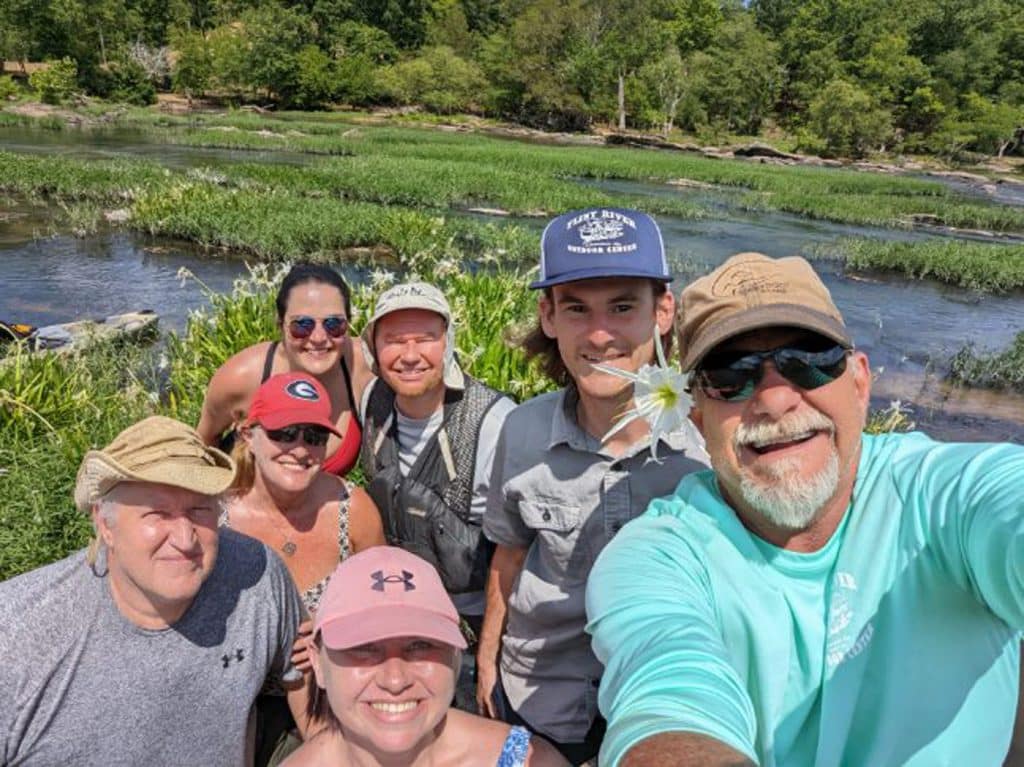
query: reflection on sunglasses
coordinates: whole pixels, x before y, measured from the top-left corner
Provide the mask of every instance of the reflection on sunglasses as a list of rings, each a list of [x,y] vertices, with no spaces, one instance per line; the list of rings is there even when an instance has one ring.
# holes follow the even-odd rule
[[[299,316],[290,320],[288,327],[290,335],[296,339],[304,339],[309,337],[314,331],[318,322],[316,318],[309,316]],[[332,338],[339,338],[347,332],[349,324],[347,318],[337,315],[332,315],[324,318],[320,322],[326,334]]]
[[[785,379],[804,390],[812,390],[832,382],[845,372],[848,349],[840,345],[831,345],[824,349],[810,351],[798,348],[786,347],[755,353],[738,353],[729,357],[719,356],[705,360],[695,374],[695,384],[711,399],[733,402],[741,402],[750,398],[764,376],[764,361],[771,360],[778,371]]]
[[[302,438],[307,445],[315,447],[326,445],[330,432],[322,426],[310,425],[291,425],[280,429],[264,429],[269,439],[282,444],[290,444],[295,442],[301,432]]]

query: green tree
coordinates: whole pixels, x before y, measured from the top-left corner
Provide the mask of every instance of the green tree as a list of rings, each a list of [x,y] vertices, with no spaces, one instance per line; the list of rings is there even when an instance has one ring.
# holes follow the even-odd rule
[[[250,79],[247,72],[248,64],[248,41],[244,29],[238,24],[225,24],[210,31],[205,38],[209,60],[209,75],[208,86],[211,90],[234,96],[238,96],[248,91]]]
[[[449,46],[460,56],[466,58],[472,54],[475,46],[475,39],[470,29],[462,4],[459,0],[435,0],[433,7],[426,24],[424,37],[426,46]]]
[[[670,4],[662,0],[593,0],[585,5],[585,11],[596,20],[599,30],[598,44],[602,57],[615,80],[617,123],[620,130],[626,130],[626,79],[636,74],[640,68],[664,50],[672,35]]]
[[[970,93],[965,96],[958,120],[962,126],[973,138],[968,144],[968,148],[1001,157],[1005,154],[1019,148],[1024,137],[1024,108],[1001,102],[994,102],[976,93]]]
[[[444,114],[479,109],[479,96],[486,86],[486,81],[479,67],[473,63],[460,58],[451,48],[440,46],[423,49],[420,56],[383,69],[380,76],[383,90],[399,103],[410,104],[421,104],[432,111]]]
[[[209,86],[212,74],[212,58],[206,38],[202,32],[179,29],[172,32],[171,46],[176,52],[176,58],[172,71],[172,89],[185,95],[190,102],[194,97],[203,95]]]
[[[309,44],[302,47],[296,56],[296,80],[290,101],[292,105],[302,108],[319,108],[334,99],[337,93],[337,74],[335,62],[322,50],[317,45]]]
[[[662,132],[666,136],[672,131],[680,105],[689,89],[693,87],[691,75],[677,47],[673,45],[668,47],[662,57],[642,68],[640,74],[642,78],[656,97],[659,125]]]
[[[492,112],[528,125],[554,130],[582,130],[592,121],[593,108],[589,97],[594,83],[604,83],[604,64],[596,47],[596,33],[592,30],[593,21],[584,11],[582,0],[529,0],[506,30],[495,33],[483,41],[478,59],[491,85],[488,101]]]
[[[810,105],[808,122],[811,129],[824,140],[829,154],[838,156],[861,157],[878,148],[892,135],[892,119],[890,113],[878,105],[871,95],[850,81],[838,79],[830,82]]]
[[[710,118],[720,120],[731,130],[748,133],[757,133],[763,122],[771,113],[781,88],[783,72],[778,59],[778,46],[755,27],[752,17],[746,12],[736,14],[722,25],[716,43],[708,52],[710,57],[701,99]]]

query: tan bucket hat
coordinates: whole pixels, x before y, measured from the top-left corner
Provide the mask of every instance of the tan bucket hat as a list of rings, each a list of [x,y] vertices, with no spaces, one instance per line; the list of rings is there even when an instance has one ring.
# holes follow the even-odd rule
[[[683,373],[693,370],[708,352],[727,339],[754,330],[775,326],[801,328],[823,335],[848,348],[854,347],[843,319],[828,290],[809,263],[801,257],[771,258],[759,253],[747,252],[732,256],[714,271],[688,285],[681,293],[677,323]]]
[[[91,450],[84,456],[77,475],[74,497],[77,508],[85,513],[118,483],[129,481],[165,484],[212,496],[219,495],[231,486],[237,467],[228,455],[205,444],[194,429],[176,420],[161,416],[151,416],[125,429],[104,450]]]

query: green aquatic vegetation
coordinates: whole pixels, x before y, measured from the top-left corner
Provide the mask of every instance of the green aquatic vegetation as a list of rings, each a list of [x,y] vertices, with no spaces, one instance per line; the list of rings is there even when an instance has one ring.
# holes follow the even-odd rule
[[[244,131],[231,128],[222,129],[214,128],[201,128],[185,132],[169,131],[163,136],[165,143],[197,147],[207,147],[238,150],[285,151],[330,155],[345,155],[352,154],[352,150],[343,139],[295,133],[279,133],[271,131],[260,132]]]
[[[0,151],[0,191],[15,193],[31,197],[41,197],[65,200],[92,200],[112,202],[130,200],[147,190],[166,183],[171,177],[171,172],[157,164],[141,161],[86,161],[57,157],[26,155]]]
[[[383,207],[365,203],[304,196],[281,191],[262,192],[224,188],[208,183],[187,181],[143,196],[132,205],[132,225],[150,233],[185,238],[205,246],[220,247],[253,254],[262,260],[283,260],[303,258],[336,261],[350,248],[385,248],[373,254],[378,257],[401,256],[453,247],[465,257],[478,259],[496,253],[516,260],[532,253],[536,238],[515,225],[498,227],[467,219],[448,219],[401,207]]]
[[[1012,389],[1024,393],[1024,331],[1018,333],[1010,347],[1000,352],[990,353],[979,353],[970,345],[961,348],[952,359],[950,376],[953,380],[968,386],[998,389]]]
[[[707,214],[702,207],[681,198],[614,195],[599,189],[533,172],[500,168],[476,163],[412,158],[398,159],[381,155],[328,160],[310,167],[260,164],[239,164],[225,170],[226,175],[241,186],[266,190],[283,189],[306,194],[325,194],[353,200],[427,208],[448,208],[495,207],[519,215],[548,216],[568,209],[601,205],[623,205],[688,219],[700,218]]]
[[[740,206],[748,210],[778,210],[808,217],[881,227],[939,226],[987,230],[998,232],[1024,233],[1024,210],[1008,206],[987,204],[952,196],[902,196],[887,194],[873,194],[861,195],[834,193],[824,195],[794,191],[744,194],[739,201]]]
[[[862,239],[846,239],[818,251],[823,255],[842,258],[850,269],[895,271],[916,279],[932,279],[972,290],[996,293],[1024,289],[1024,244],[995,244],[961,241],[930,240],[914,242],[886,242]]]

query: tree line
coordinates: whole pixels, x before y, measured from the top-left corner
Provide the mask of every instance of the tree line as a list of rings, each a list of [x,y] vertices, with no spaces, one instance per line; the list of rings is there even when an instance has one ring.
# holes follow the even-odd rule
[[[823,154],[858,156],[881,149],[948,155],[1024,153],[1024,15],[1017,0],[717,0],[0,0],[0,57],[10,61],[60,61],[37,80],[53,99],[71,87],[108,98],[151,102],[157,89],[173,89],[190,97],[209,96],[310,110],[341,102],[355,106],[415,105],[437,113],[473,112],[551,130],[584,130],[596,122],[667,134],[677,127],[708,140],[782,130],[798,148]]]

